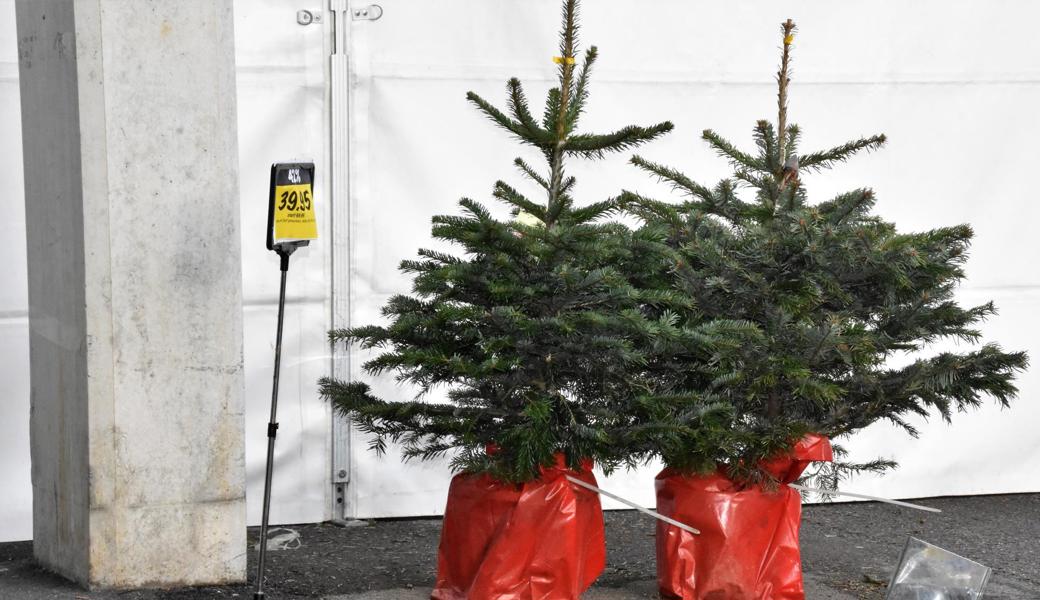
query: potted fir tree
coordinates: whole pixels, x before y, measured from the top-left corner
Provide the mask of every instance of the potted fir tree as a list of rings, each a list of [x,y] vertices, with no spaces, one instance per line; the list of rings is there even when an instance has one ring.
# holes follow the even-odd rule
[[[800,498],[785,484],[799,477],[809,461],[831,459],[830,439],[847,435],[883,419],[916,433],[906,416],[937,413],[949,420],[952,411],[977,406],[986,395],[1005,406],[1016,393],[1012,376],[1028,364],[1024,353],[1007,353],[992,343],[964,352],[917,353],[936,341],[952,337],[971,344],[979,342],[978,322],[995,312],[991,303],[965,309],[954,298],[973,233],[967,224],[905,234],[871,212],[875,196],[869,188],[854,190],[823,202],[811,203],[798,174],[826,169],[858,152],[881,148],[885,136],[866,137],[825,151],[798,153],[799,128],[787,122],[788,69],[795,25],[784,22],[777,124],[759,120],[754,129],[755,152],[744,152],[709,129],[702,137],[735,168],[734,176],[709,189],[675,170],[635,157],[633,163],[671,184],[688,198],[679,206],[627,193],[623,195],[627,207],[653,228],[666,227],[679,258],[672,264],[671,277],[658,280],[683,291],[692,307],[681,314],[687,325],[719,319],[747,321],[758,331],[754,339],[706,364],[697,360],[684,374],[668,362],[651,362],[647,369],[673,390],[697,390],[637,416],[655,426],[657,450],[667,467],[657,478],[658,511],[698,528],[703,534],[695,537],[663,524],[658,527],[658,568],[661,593],[667,598],[803,599],[798,541]],[[825,480],[862,469],[882,470],[893,464],[878,461],[864,464],[837,463],[824,469]],[[911,360],[894,367],[890,358],[906,354]]]
[[[580,204],[575,199],[575,180],[564,172],[568,158],[592,159],[650,141],[673,128],[668,122],[647,127],[629,126],[607,134],[578,133],[577,126],[588,99],[590,70],[597,56],[595,47],[577,56],[577,0],[564,1],[557,86],[549,91],[542,119],[534,117],[518,80],[508,81],[508,111],[503,111],[471,92],[467,97],[480,111],[522,143],[535,148],[545,163],[540,167],[517,158],[516,166],[543,198],[538,201],[500,180],[492,195],[509,207],[515,219],[499,219],[477,201],[462,199],[462,214],[433,217],[433,236],[460,247],[459,255],[420,249],[420,259],[402,261],[401,270],[414,275],[413,294],[391,297],[383,311],[388,323],[330,332],[331,340],[381,351],[363,366],[371,376],[393,371],[399,381],[417,386],[421,395],[439,388],[446,401],[381,399],[363,382],[321,381],[323,396],[372,438],[377,452],[389,441],[400,443],[405,456],[426,459],[450,453],[456,471],[445,510],[434,599],[576,599],[602,571],[605,557],[602,516],[598,496],[565,480],[568,475],[593,484],[592,462],[607,469],[639,458],[617,439],[633,434],[630,403],[654,390],[654,378],[642,366],[678,347],[685,355],[706,357],[715,331],[678,328],[669,316],[688,301],[681,292],[633,287],[630,273],[658,272],[673,253],[659,227],[634,230],[606,218],[617,208],[615,200]]]

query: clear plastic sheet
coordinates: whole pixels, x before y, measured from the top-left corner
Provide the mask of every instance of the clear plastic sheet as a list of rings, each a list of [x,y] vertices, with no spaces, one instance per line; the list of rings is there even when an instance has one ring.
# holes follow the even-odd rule
[[[899,564],[890,583],[886,600],[976,600],[982,597],[985,586],[992,572],[990,568],[918,539],[910,537],[905,547]]]

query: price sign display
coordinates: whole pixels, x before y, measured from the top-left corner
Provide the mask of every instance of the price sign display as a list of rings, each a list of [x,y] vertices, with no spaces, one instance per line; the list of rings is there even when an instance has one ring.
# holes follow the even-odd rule
[[[309,240],[317,239],[318,233],[314,207],[314,195],[313,191],[314,169],[313,163],[277,163],[272,165],[270,187],[267,247],[273,250],[280,246],[303,246],[309,244]]]
[[[278,428],[277,415],[279,384],[287,279],[291,255],[299,248],[305,246],[318,237],[314,203],[314,164],[308,162],[274,163],[271,168],[266,241],[267,248],[276,252],[279,258],[280,278],[274,367],[270,419],[267,430],[267,458],[265,475],[263,508],[260,539],[267,539],[274,462],[275,442]],[[263,543],[260,547],[254,599],[263,599],[264,569],[267,545]]]

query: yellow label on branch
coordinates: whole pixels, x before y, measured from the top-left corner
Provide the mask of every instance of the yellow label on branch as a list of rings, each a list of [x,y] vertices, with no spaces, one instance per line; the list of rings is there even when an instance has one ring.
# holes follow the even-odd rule
[[[311,183],[304,184],[277,185],[275,189],[274,202],[274,232],[273,236],[276,243],[283,240],[309,240],[318,238],[318,233],[313,204],[313,192]]]

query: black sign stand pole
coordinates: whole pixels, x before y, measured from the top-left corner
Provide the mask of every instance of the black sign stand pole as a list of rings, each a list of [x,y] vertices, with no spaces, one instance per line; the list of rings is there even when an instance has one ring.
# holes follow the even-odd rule
[[[281,277],[278,309],[272,396],[270,418],[267,430],[268,439],[262,519],[259,543],[259,554],[255,587],[254,600],[264,600],[264,580],[274,461],[274,450],[278,427],[277,412],[287,275],[290,257],[297,248],[310,245],[309,239],[292,239],[277,243],[275,236],[276,222],[276,193],[280,186],[289,186],[288,190],[283,190],[280,197],[282,201],[281,208],[285,208],[287,196],[289,211],[297,211],[298,192],[292,189],[307,186],[302,193],[303,203],[299,210],[312,211],[312,187],[314,180],[314,163],[274,163],[271,169],[271,179],[268,206],[267,235],[267,248],[276,252],[280,258]],[[316,230],[309,232],[312,238],[316,238]],[[311,216],[311,225],[315,224]]]
[[[291,245],[282,245],[277,250],[280,260],[281,278],[278,311],[271,410],[267,433],[268,440],[261,530],[259,540],[259,553],[254,600],[263,600],[265,596],[263,590],[272,482],[275,444],[278,426],[277,419],[277,406],[279,386],[280,366],[287,274],[289,265],[289,257],[296,248]]]

